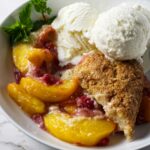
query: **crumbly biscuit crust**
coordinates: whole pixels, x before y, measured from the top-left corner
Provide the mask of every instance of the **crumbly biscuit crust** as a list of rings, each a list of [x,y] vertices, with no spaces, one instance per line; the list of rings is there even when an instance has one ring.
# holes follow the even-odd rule
[[[144,75],[142,66],[135,60],[127,61],[110,61],[104,57],[106,56],[99,52],[95,52],[88,56],[78,65],[73,69],[73,76],[75,76],[79,78],[82,88],[83,88],[92,95],[96,99],[98,103],[102,105],[105,111],[107,116],[113,120],[118,124],[120,130],[123,131],[128,139],[131,139],[136,119],[139,109],[142,97],[143,85]]]

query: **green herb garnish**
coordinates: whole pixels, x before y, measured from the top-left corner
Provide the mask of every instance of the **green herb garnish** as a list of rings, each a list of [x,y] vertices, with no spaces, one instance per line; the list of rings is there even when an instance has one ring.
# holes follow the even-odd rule
[[[41,13],[45,21],[47,19],[45,15],[46,14],[50,15],[51,11],[52,11],[51,8],[47,7],[47,0],[31,0],[31,2],[37,12]]]
[[[33,23],[33,25],[32,32],[37,30],[41,28],[44,24],[51,24],[56,17],[57,16],[52,16],[54,17],[49,18],[46,20],[38,20]]]
[[[48,18],[47,15],[50,15],[51,11],[51,8],[47,7],[47,0],[30,0],[30,1],[19,13],[19,20],[18,20],[14,23],[8,26],[4,27],[3,28],[5,32],[9,34],[10,38],[11,45],[21,41],[24,42],[29,42],[30,40],[30,33],[39,29],[42,25],[47,24],[51,24],[55,17]],[[34,22],[32,21],[31,16],[31,12],[32,6],[39,14],[40,12],[43,18],[42,20],[38,20]]]
[[[19,21],[17,21],[13,24],[9,26],[5,27],[3,27],[4,31],[8,33],[10,36],[10,42],[13,43],[11,44],[16,43],[20,41],[27,42],[29,41],[29,35],[33,27],[33,24],[30,17],[31,11],[31,5],[30,3],[26,5],[19,14]]]

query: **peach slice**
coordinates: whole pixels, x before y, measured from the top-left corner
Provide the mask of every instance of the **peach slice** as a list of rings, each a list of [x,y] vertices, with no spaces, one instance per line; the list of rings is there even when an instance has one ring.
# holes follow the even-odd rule
[[[23,89],[25,89],[27,92],[28,93],[46,102],[57,102],[65,100],[71,96],[76,90],[78,86],[78,82],[77,79],[68,80],[62,81],[64,82],[58,85],[48,85],[44,84],[44,83],[32,78],[28,77],[21,79],[20,83]]]
[[[69,106],[65,106],[64,109],[67,113],[72,114],[73,114],[77,111],[76,110],[77,107],[73,105],[67,105]]]
[[[22,73],[26,73],[28,70],[28,61],[27,56],[31,49],[31,46],[26,44],[19,44],[13,47],[13,60],[15,65]]]
[[[27,57],[29,61],[37,67],[40,67],[44,61],[48,63],[50,63],[52,61],[53,57],[51,53],[47,50],[43,49],[39,49],[35,48],[31,51],[30,51]]]
[[[52,60],[52,56],[50,52],[48,50],[35,48],[28,44],[19,44],[13,47],[13,58],[15,66],[23,73],[27,73],[27,72],[29,68],[29,62],[36,66],[37,67],[38,67],[44,62],[42,61],[50,62]]]
[[[114,131],[116,126],[113,122],[105,120],[90,118],[82,117],[71,117],[67,114],[61,114],[58,112],[54,112],[56,113],[51,112],[44,117],[44,123],[47,130],[49,132],[55,136],[56,137],[62,140],[70,143],[83,145],[86,146],[93,146],[97,144],[104,138],[108,136]]]
[[[31,115],[36,114],[40,114],[45,112],[46,111],[45,104],[43,102],[36,98],[26,93],[20,86],[21,85],[19,85],[15,83],[12,83],[8,85],[7,88],[9,94],[12,99],[26,112]]]

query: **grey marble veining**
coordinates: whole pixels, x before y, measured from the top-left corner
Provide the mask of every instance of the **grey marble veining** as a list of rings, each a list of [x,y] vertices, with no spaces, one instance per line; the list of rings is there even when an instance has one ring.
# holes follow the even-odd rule
[[[53,150],[55,149],[46,146],[32,139],[19,130],[9,121],[8,120],[4,115],[0,108],[0,149],[3,150]]]

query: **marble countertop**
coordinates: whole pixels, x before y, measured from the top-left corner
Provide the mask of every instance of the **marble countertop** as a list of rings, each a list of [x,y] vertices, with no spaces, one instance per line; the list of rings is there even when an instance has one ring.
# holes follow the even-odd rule
[[[46,146],[32,139],[26,135],[14,126],[5,116],[0,107],[0,150],[53,150],[55,149]]]
[[[55,149],[46,146],[32,139],[26,135],[21,131],[14,126],[5,116],[0,107],[0,150],[53,150]],[[15,8],[19,6],[27,0],[4,0],[0,6],[0,22],[2,22],[4,18],[12,12]],[[150,150],[150,147],[147,147],[142,150]]]

